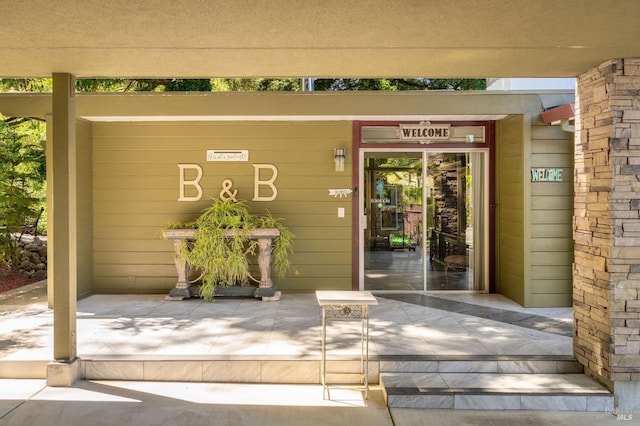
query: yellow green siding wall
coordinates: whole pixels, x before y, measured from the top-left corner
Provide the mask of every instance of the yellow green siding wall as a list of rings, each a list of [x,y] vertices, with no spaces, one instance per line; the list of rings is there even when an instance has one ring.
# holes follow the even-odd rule
[[[496,198],[497,202],[496,229],[496,239],[498,292],[524,305],[525,301],[524,230],[525,217],[524,206],[524,163],[523,144],[524,136],[523,132],[524,126],[523,115],[509,117],[498,122],[496,128],[496,160],[497,164],[496,177]]]
[[[175,285],[176,279],[172,244],[161,239],[161,230],[167,223],[194,219],[209,203],[209,197],[218,197],[225,179],[231,179],[239,200],[247,201],[253,212],[260,213],[269,210],[274,216],[283,217],[287,226],[296,234],[295,251],[287,278],[273,280],[281,291],[311,291],[317,289],[351,289],[351,196],[342,199],[329,196],[329,189],[351,188],[352,172],[348,159],[344,172],[334,172],[333,148],[346,147],[349,160],[351,156],[352,122],[132,122],[127,123],[93,123],[94,246],[94,291],[99,293],[112,292],[151,293],[166,292]],[[277,199],[269,202],[251,202],[254,192],[254,164],[273,164],[278,168]],[[197,164],[202,167],[203,177],[200,183],[204,191],[202,200],[195,202],[179,202],[179,164]],[[206,162],[207,149],[241,149],[249,151],[249,162]],[[345,218],[338,218],[338,207],[346,208]],[[188,195],[194,195],[193,188],[187,187]]]
[[[80,298],[91,294],[93,289],[93,197],[92,158],[93,154],[92,145],[92,124],[85,121],[78,121],[76,127],[76,161],[77,173],[76,190],[77,198],[76,202],[77,234],[77,293]]]
[[[573,134],[565,132],[558,126],[551,126],[542,122],[537,114],[511,116],[497,123],[497,198],[498,202],[497,225],[497,263],[499,292],[527,307],[571,306],[572,278],[573,247],[572,228],[573,202]],[[531,182],[531,168],[560,168],[563,172],[563,182]]]
[[[531,281],[526,305],[531,307],[572,306],[572,282],[573,244],[572,228],[573,206],[573,133],[564,132],[559,126],[551,126],[544,123],[537,116],[532,118],[530,168],[562,168],[562,182],[531,182],[531,178],[527,179],[531,194],[530,213],[530,247],[529,260]]]

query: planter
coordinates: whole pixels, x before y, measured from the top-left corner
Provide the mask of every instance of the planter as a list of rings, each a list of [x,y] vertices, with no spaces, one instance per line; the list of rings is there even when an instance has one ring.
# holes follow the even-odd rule
[[[256,286],[241,286],[217,287],[215,295],[246,295],[260,298],[264,301],[280,300],[280,292],[276,290],[271,278],[271,261],[272,241],[280,235],[280,230],[275,228],[260,228],[249,231],[248,238],[258,241],[258,265],[260,273],[260,283]],[[182,252],[185,246],[184,241],[196,241],[197,235],[197,229],[169,229],[163,231],[163,237],[168,240],[173,241],[175,253],[174,258],[176,268],[178,275],[178,280],[175,286],[166,298],[168,300],[182,300],[186,298],[199,297],[200,292],[196,285],[191,285],[189,278],[191,267]],[[227,238],[232,238],[239,230],[231,229],[225,232]]]

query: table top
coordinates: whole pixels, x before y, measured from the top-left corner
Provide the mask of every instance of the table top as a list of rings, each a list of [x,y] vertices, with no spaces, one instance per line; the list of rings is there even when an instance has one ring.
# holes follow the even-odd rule
[[[163,231],[163,237],[168,240],[191,240],[196,238],[197,234],[197,229],[188,229],[167,229]],[[280,235],[280,230],[276,228],[259,228],[249,231],[249,237],[253,239],[258,239],[262,238],[269,239],[273,239]],[[231,237],[236,231],[230,229],[225,231],[226,237]]]
[[[316,291],[316,297],[320,306],[337,305],[377,305],[378,303],[377,299],[368,291]]]

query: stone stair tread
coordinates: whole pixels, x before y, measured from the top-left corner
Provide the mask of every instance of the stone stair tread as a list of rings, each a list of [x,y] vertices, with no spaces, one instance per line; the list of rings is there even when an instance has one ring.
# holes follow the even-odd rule
[[[610,395],[609,391],[597,382],[583,374],[515,374],[493,373],[381,373],[381,381],[388,394],[449,394],[454,393],[477,394],[529,394],[552,395],[556,394],[593,395]]]

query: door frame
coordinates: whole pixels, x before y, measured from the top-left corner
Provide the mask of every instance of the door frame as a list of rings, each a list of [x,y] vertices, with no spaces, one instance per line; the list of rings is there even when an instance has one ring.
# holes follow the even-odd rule
[[[436,143],[425,145],[420,145],[413,143],[374,144],[363,144],[361,137],[361,128],[367,126],[382,126],[397,127],[401,124],[416,124],[416,121],[354,121],[352,131],[352,187],[354,188],[352,202],[352,290],[357,291],[361,289],[361,285],[364,281],[363,272],[363,259],[364,253],[362,245],[363,218],[361,214],[361,207],[362,203],[360,189],[363,177],[363,166],[362,160],[364,152],[400,152],[404,151],[419,152],[468,152],[477,151],[488,152],[488,198],[487,202],[488,226],[487,234],[488,240],[488,254],[486,263],[488,282],[485,288],[485,292],[496,293],[495,272],[496,268],[495,245],[495,215],[496,211],[495,188],[495,121],[443,121],[437,123],[447,123],[453,126],[484,126],[486,139],[484,143],[471,146],[466,144],[452,143]]]

